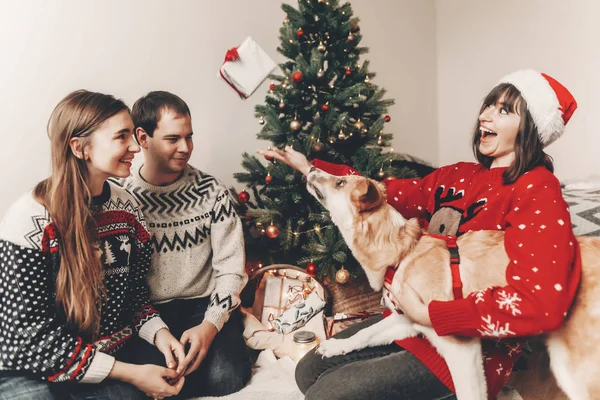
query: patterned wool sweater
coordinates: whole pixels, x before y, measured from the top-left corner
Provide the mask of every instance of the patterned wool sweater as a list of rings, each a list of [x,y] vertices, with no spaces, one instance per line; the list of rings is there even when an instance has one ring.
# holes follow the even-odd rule
[[[47,210],[34,199],[32,192],[25,194],[11,206],[0,225],[0,357],[2,369],[23,372],[51,382],[77,381],[90,383],[102,381],[110,372],[114,363],[113,354],[136,333],[152,344],[157,331],[166,326],[156,312],[149,304],[148,290],[145,281],[149,266],[151,250],[148,245],[149,237],[135,199],[123,189],[107,182],[101,195],[93,199],[99,210],[97,221],[97,237],[105,273],[104,282],[108,296],[101,307],[100,339],[92,344],[66,325],[64,313],[57,309],[55,301],[55,280],[60,264],[61,241]]]
[[[188,165],[180,178],[175,182],[166,186],[151,185],[140,176],[140,167],[133,170],[129,178],[119,182],[137,198],[147,222],[151,236],[152,260],[148,281],[153,302],[162,303],[177,299],[190,299],[210,296],[210,303],[204,318],[220,330],[232,311],[240,304],[240,294],[248,279],[245,269],[245,257],[242,224],[236,213],[227,188],[215,178]]]
[[[505,232],[504,246],[510,260],[506,270],[507,287],[495,287],[468,295],[463,299],[445,302],[434,301],[429,304],[429,314],[433,327],[439,335],[453,335],[500,339],[483,341],[484,360],[489,396],[494,397],[508,378],[516,361],[520,357],[522,340],[515,338],[535,335],[557,329],[566,316],[578,288],[581,274],[581,263],[578,245],[573,233],[568,206],[562,197],[560,185],[556,177],[544,167],[537,167],[523,175],[514,184],[504,185],[502,175],[506,168],[488,169],[476,163],[459,163],[437,169],[422,179],[401,179],[384,181],[387,188],[387,201],[406,218],[420,218],[425,229],[439,233],[448,226],[448,216],[454,216],[458,236],[470,230],[501,230]],[[410,351],[418,358],[449,388],[454,389],[446,364],[433,347],[423,338],[418,337],[397,342],[404,348]],[[335,175],[356,174],[352,168],[316,160],[312,162],[317,167]],[[447,226],[437,223],[436,211],[438,216],[444,216]]]

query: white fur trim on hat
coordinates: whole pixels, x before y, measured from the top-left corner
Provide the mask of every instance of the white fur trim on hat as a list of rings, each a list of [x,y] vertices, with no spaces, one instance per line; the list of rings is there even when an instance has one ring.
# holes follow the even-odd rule
[[[502,78],[500,83],[509,83],[516,87],[521,93],[527,104],[528,109],[538,130],[538,133],[544,147],[555,141],[563,132],[565,127],[558,97],[548,81],[542,74],[531,69],[514,72]]]

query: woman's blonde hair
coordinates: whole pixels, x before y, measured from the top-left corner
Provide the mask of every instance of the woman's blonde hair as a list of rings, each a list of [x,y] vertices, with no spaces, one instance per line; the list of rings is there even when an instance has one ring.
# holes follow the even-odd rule
[[[109,95],[81,90],[68,94],[55,108],[49,120],[47,129],[51,144],[51,161],[52,169],[50,177],[38,184],[34,190],[34,195],[38,201],[46,207],[55,226],[59,241],[60,264],[55,283],[56,302],[58,309],[63,311],[68,324],[82,334],[91,339],[98,338],[100,323],[100,310],[105,290],[103,279],[103,265],[95,249],[97,245],[95,213],[92,207],[92,196],[89,184],[89,172],[86,164],[85,149],[89,145],[90,137],[103,122],[120,112],[129,110],[124,102]],[[70,144],[72,137],[81,139],[83,157],[79,158],[73,153]]]

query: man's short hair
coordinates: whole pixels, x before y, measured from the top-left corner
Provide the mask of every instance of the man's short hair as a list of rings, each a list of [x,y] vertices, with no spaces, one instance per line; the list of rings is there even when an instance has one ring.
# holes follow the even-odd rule
[[[137,100],[134,104],[132,110],[132,117],[136,130],[139,126],[151,137],[152,137],[163,112],[168,110],[182,116],[191,116],[189,108],[183,99],[176,95],[166,91],[152,91]]]

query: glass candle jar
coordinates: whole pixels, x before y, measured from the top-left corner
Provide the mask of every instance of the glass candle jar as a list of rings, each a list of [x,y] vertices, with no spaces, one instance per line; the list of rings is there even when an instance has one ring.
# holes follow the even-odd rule
[[[293,361],[297,363],[302,357],[312,349],[317,346],[319,342],[316,336],[313,332],[307,331],[297,331],[293,336],[293,347],[290,355]]]

